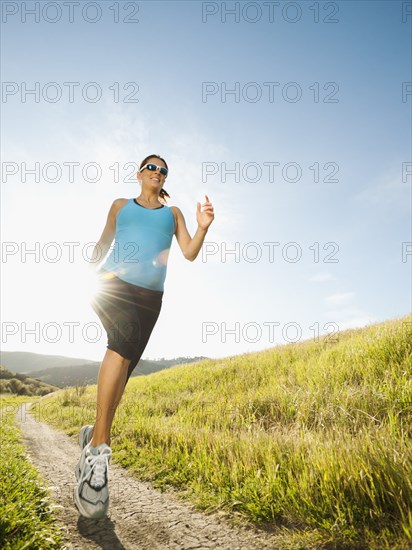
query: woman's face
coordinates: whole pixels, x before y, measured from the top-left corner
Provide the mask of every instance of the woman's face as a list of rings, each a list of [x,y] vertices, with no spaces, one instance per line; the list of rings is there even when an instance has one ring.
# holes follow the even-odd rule
[[[146,168],[142,172],[138,172],[137,175],[138,180],[140,181],[143,187],[148,187],[149,189],[156,190],[160,191],[164,184],[166,177],[158,171],[151,171]],[[166,167],[165,163],[161,160],[156,157],[152,157],[147,160],[145,164],[154,164],[161,167]]]

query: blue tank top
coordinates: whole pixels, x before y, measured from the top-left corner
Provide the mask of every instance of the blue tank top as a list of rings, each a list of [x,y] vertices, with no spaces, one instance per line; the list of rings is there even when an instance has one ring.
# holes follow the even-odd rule
[[[145,208],[134,199],[129,199],[117,214],[115,240],[114,245],[108,257],[102,265],[100,269],[114,273],[117,277],[129,283],[154,290],[164,291],[164,282],[166,275],[168,257],[175,228],[175,221],[171,209],[166,205],[153,209]]]

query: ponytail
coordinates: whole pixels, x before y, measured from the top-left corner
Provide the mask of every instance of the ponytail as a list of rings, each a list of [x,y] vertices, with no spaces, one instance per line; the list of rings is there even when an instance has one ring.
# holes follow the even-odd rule
[[[166,196],[170,198],[171,198],[167,191],[163,188],[162,188],[159,193],[159,197],[161,197],[167,205],[167,203]]]

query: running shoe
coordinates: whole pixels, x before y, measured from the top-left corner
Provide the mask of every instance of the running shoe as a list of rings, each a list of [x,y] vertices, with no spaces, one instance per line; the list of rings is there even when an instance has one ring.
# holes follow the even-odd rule
[[[109,505],[109,492],[108,488],[109,476],[108,474],[110,457],[112,452],[110,447],[104,442],[95,448],[92,448],[89,442],[83,450],[75,471],[76,477],[78,482],[74,492],[74,500],[77,508],[82,516],[92,519],[99,519],[104,518],[107,513]]]
[[[86,445],[90,442],[92,438],[92,434],[93,426],[91,425],[86,425],[81,428],[81,429],[79,433],[78,440],[79,445],[82,450],[83,450]]]

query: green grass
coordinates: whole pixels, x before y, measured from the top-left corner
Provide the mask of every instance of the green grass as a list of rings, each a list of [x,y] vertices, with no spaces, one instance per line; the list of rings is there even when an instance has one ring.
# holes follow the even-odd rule
[[[0,504],[0,548],[6,550],[13,549],[47,550],[61,547],[61,540],[60,531],[56,525],[55,516],[48,491],[45,487],[45,483],[41,478],[26,456],[26,450],[21,441],[21,433],[15,422],[14,414],[17,406],[26,401],[33,400],[33,397],[5,397],[0,398],[1,412],[0,439],[1,443]]]
[[[335,342],[308,341],[218,360],[207,360],[191,365],[184,365],[130,381],[115,418],[112,433],[113,458],[143,479],[151,480],[157,488],[172,486],[203,510],[223,510],[236,520],[274,527],[274,543],[281,548],[412,549],[412,365],[412,319],[410,315],[360,329],[340,332]],[[94,422],[96,389],[95,385],[84,392],[65,390],[51,397],[42,418],[70,434],[77,434],[81,424]]]

